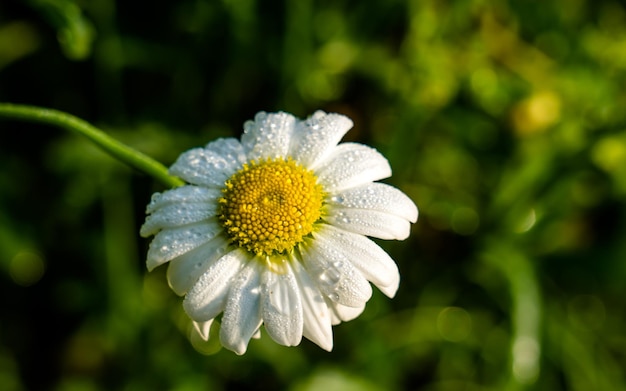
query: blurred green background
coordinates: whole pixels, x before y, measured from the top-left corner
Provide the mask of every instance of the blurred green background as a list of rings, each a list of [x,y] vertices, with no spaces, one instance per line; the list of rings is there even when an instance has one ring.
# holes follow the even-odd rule
[[[243,123],[258,111],[286,110],[303,119],[318,109],[347,114],[356,124],[345,139],[373,145],[389,158],[395,174],[387,182],[404,190],[418,205],[421,215],[407,242],[378,242],[397,260],[402,276],[400,291],[392,301],[377,291],[361,317],[334,328],[336,348],[329,354],[307,341],[292,349],[274,344],[268,336],[252,341],[245,357],[189,338],[189,324],[178,298],[168,289],[163,266],[148,275],[144,263],[148,242],[137,235],[151,194],[164,186],[110,158],[83,139],[42,125],[0,119],[0,390],[233,390],[237,389],[332,390],[626,390],[626,344],[626,9],[622,0],[496,1],[385,0],[337,1],[182,0],[165,2],[96,0],[3,0],[0,4],[0,101],[44,106],[66,111],[97,125],[111,135],[169,165],[181,152],[224,136],[239,137]]]

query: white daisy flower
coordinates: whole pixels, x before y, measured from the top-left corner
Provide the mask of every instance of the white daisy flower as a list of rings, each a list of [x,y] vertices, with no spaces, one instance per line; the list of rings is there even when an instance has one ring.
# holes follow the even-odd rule
[[[170,173],[183,179],[188,185],[155,194],[147,208],[148,217],[141,229],[141,236],[155,235],[147,255],[148,270],[169,262],[167,277],[171,287],[178,295],[184,295],[184,309],[193,321],[199,334],[206,339],[213,320],[221,314],[220,343],[237,354],[244,354],[251,338],[258,335],[262,324],[273,341],[286,346],[298,345],[303,336],[330,352],[333,346],[332,325],[353,319],[362,312],[372,293],[370,281],[386,295],[393,298],[397,290],[400,278],[396,263],[368,237],[403,240],[409,236],[411,222],[416,222],[418,214],[415,204],[398,189],[375,181],[391,176],[391,169],[387,160],[374,149],[358,143],[337,143],[354,124],[346,116],[319,111],[303,122],[286,113],[258,113],[253,121],[246,121],[241,141],[233,138],[220,139],[182,154],[170,169]]]

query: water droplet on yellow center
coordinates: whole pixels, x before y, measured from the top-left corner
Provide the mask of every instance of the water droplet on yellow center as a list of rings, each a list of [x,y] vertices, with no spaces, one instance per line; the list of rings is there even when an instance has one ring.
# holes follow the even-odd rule
[[[314,224],[321,216],[324,194],[314,174],[291,160],[278,159],[274,160],[269,159],[264,161],[247,164],[226,181],[223,190],[223,197],[219,198],[220,206],[219,217],[232,242],[257,255],[269,256],[291,250],[307,235],[312,232]]]

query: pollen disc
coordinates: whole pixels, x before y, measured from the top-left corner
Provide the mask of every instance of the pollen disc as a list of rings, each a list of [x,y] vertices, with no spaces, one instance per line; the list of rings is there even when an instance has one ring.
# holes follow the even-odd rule
[[[257,255],[269,256],[291,250],[307,235],[312,232],[314,224],[321,217],[324,194],[322,188],[317,182],[316,175],[291,160],[269,159],[257,163],[253,161],[247,164],[226,181],[223,190],[223,196],[219,199],[220,207],[219,217],[232,242]]]

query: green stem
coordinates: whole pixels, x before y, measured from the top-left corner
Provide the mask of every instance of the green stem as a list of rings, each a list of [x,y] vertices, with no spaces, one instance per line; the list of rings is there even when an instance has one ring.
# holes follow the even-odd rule
[[[532,386],[539,374],[541,350],[540,335],[542,312],[542,304],[539,283],[531,261],[518,249],[514,245],[508,244],[503,240],[491,243],[486,247],[491,250],[482,257],[485,261],[503,273],[509,285],[511,297],[511,310],[512,330],[511,353],[512,358],[511,367],[512,376],[507,390],[521,390]]]
[[[157,179],[166,185],[174,187],[180,186],[185,183],[178,178],[169,175],[166,167],[148,156],[112,138],[97,128],[82,119],[61,111],[39,107],[6,103],[0,103],[0,117],[42,123],[62,128],[86,137],[112,156],[141,171]]]

